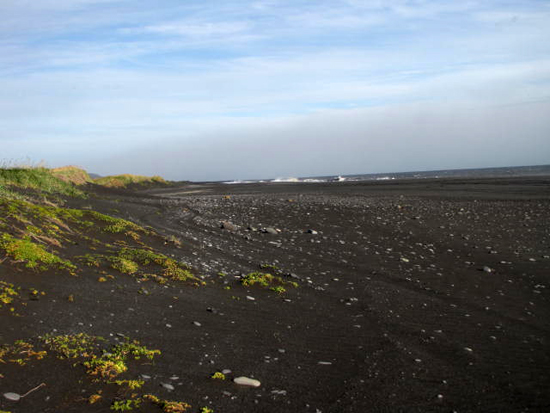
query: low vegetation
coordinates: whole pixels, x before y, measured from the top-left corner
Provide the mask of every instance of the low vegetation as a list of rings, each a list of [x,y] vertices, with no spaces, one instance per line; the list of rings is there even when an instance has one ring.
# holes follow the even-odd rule
[[[11,345],[0,346],[0,364],[14,364],[24,368],[28,365],[49,357],[56,357],[61,360],[71,360],[70,364],[64,363],[58,368],[79,369],[93,379],[96,385],[102,385],[104,389],[110,386],[117,386],[122,392],[115,393],[120,395],[125,392],[131,396],[125,399],[117,398],[106,402],[110,404],[110,409],[116,411],[128,411],[139,407],[143,403],[150,403],[165,412],[184,412],[191,408],[189,404],[182,402],[164,400],[152,394],[139,393],[145,381],[133,379],[116,379],[119,375],[130,372],[131,365],[137,362],[149,362],[162,353],[158,350],[152,350],[142,345],[138,341],[127,338],[123,343],[117,343],[109,346],[107,340],[101,337],[80,333],[61,335],[47,335],[36,341],[36,345],[28,341],[20,340]],[[104,390],[99,390],[93,394],[80,400],[89,404],[103,403],[104,398]],[[106,395],[113,392],[105,392]]]
[[[286,292],[286,287],[290,287],[297,288],[298,284],[293,281],[289,281],[285,280],[280,276],[273,275],[268,273],[258,272],[253,272],[246,275],[241,278],[241,284],[244,286],[259,286],[264,288],[268,288],[273,291],[281,294]]]
[[[67,166],[51,169],[51,173],[56,177],[64,181],[77,185],[83,185],[88,183],[92,183],[92,180],[88,173],[85,170],[75,166]]]
[[[14,307],[12,305],[15,299],[19,297],[19,289],[12,284],[0,280],[0,310],[5,306],[9,306],[10,311],[14,311]]]
[[[85,193],[76,187],[71,183],[61,179],[57,176],[49,169],[42,167],[35,167],[31,168],[23,167],[16,167],[14,168],[0,168],[0,196],[11,198],[22,198],[26,196],[21,194],[21,190],[31,190],[50,195],[62,195],[74,197],[85,197]]]
[[[154,280],[160,283],[190,281],[197,285],[201,282],[193,274],[191,268],[156,250],[167,248],[179,248],[182,242],[175,237],[166,238],[149,228],[145,228],[129,220],[97,212],[86,206],[82,210],[65,207],[68,203],[82,205],[82,201],[69,199],[68,197],[88,198],[91,179],[85,171],[76,167],[49,169],[42,167],[17,167],[13,168],[0,168],[0,281],[0,310],[19,316],[15,311],[19,306],[34,305],[28,300],[39,300],[44,293],[28,286],[19,287],[14,279],[4,279],[4,273],[16,277],[22,273],[26,276],[45,271],[93,278],[113,288],[117,273],[130,275],[138,281]],[[72,334],[56,334],[0,346],[0,365],[12,365],[7,371],[20,371],[13,377],[0,374],[0,378],[16,381],[21,377],[30,376],[41,369],[31,371],[40,360],[47,358],[49,363],[58,363],[58,370],[71,369],[70,374],[82,374],[82,380],[92,384],[94,388],[86,395],[77,399],[84,403],[97,405],[100,410],[125,411],[144,408],[166,412],[186,412],[192,407],[184,402],[165,400],[151,394],[144,394],[145,382],[134,376],[134,364],[151,362],[161,354],[159,350],[150,349],[134,340],[127,339],[113,343],[101,337],[84,333]],[[161,178],[124,175],[119,183],[103,182],[108,186],[149,185],[167,183]],[[55,300],[69,301],[73,307],[80,302],[70,290],[61,297],[54,294]],[[138,293],[150,293],[142,287]],[[120,214],[119,210],[110,210],[115,214]],[[22,299],[23,292],[30,295]],[[120,289],[122,283],[116,283]]]
[[[51,268],[56,268],[66,270],[72,273],[77,269],[70,261],[62,259],[58,256],[45,250],[43,246],[33,242],[26,237],[22,239],[15,238],[9,234],[5,233],[0,236],[0,250],[3,250],[7,256],[11,257],[17,262],[23,262],[27,268],[37,269],[41,271],[47,270]]]
[[[125,188],[131,185],[141,186],[162,185],[167,184],[166,180],[159,176],[153,176],[151,177],[138,175],[126,174],[116,175],[103,177],[95,179],[94,182],[99,185],[115,188]]]

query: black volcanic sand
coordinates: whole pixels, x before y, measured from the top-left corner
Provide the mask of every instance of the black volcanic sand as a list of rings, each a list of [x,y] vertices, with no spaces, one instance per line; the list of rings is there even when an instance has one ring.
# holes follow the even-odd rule
[[[45,290],[48,295],[19,309],[20,317],[0,314],[0,341],[7,343],[52,332],[67,333],[85,332],[114,339],[124,334],[163,352],[155,361],[132,367],[133,376],[150,375],[143,389],[166,399],[189,402],[194,413],[206,405],[218,413],[261,412],[539,412],[550,411],[550,178],[452,180],[308,184],[190,184],[183,187],[135,193],[98,189],[96,198],[69,201],[75,207],[88,207],[151,226],[163,234],[181,238],[181,249],[159,242],[155,247],[194,266],[208,284],[202,287],[170,284],[166,287],[153,282],[139,283],[130,276],[120,275],[106,283],[98,283],[95,277],[15,272],[0,266],[4,280]],[[66,363],[49,361],[45,364],[36,363],[18,377],[14,367],[0,365],[0,392],[24,392],[42,382],[47,385],[16,403],[1,398],[0,409],[14,412],[109,412],[109,405],[80,402],[93,393],[93,383]],[[283,276],[300,284],[284,293],[240,285],[238,276],[259,270],[261,264],[275,265]],[[241,387],[229,380],[241,375],[261,380],[261,388]],[[230,368],[227,381],[212,380],[211,373]],[[133,411],[160,411],[150,405]],[[161,387],[162,382],[174,385],[174,391]],[[278,234],[262,233],[266,228],[276,229]],[[65,299],[72,293],[74,302]]]

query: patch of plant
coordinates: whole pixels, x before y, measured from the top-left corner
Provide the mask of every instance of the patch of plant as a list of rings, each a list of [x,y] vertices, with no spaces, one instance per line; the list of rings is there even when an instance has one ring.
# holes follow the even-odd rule
[[[161,408],[163,412],[168,413],[181,413],[185,412],[192,407],[192,406],[187,403],[183,402],[171,401],[161,399],[156,396],[150,394],[146,394],[141,398],[145,401],[148,401],[156,405]]]
[[[53,335],[49,334],[43,337],[43,341],[50,350],[56,352],[60,358],[71,359],[82,357],[86,358],[91,357],[94,352],[99,348],[99,343],[105,342],[105,338],[98,336],[91,336],[85,333],[77,333],[79,334],[61,335]]]
[[[140,380],[116,380],[112,382],[108,382],[111,384],[115,384],[119,386],[126,386],[128,389],[133,390],[138,389],[142,387],[144,383],[144,381]]]
[[[158,265],[162,269],[160,274],[143,274],[145,278],[151,277],[162,283],[167,279],[178,281],[183,281],[196,280],[196,278],[190,271],[187,265],[179,263],[173,259],[161,254],[148,249],[128,248],[125,247],[120,250],[117,256],[108,258],[113,268],[123,273],[134,274],[139,270],[140,266]]]
[[[69,261],[61,258],[56,255],[45,250],[43,246],[35,243],[26,238],[21,239],[15,238],[9,234],[3,233],[0,237],[0,247],[5,253],[16,261],[24,262],[26,267],[44,271],[50,268],[57,268],[69,271],[73,274],[77,267]]]
[[[141,403],[141,399],[124,399],[126,400],[122,400],[114,401],[110,409],[116,411],[129,411],[139,407]]]
[[[23,340],[18,340],[12,345],[6,345],[0,346],[0,363],[5,363],[9,362],[17,364],[23,366],[27,364],[31,359],[40,360],[47,355],[47,351],[36,351],[31,343],[27,342]]]
[[[225,374],[224,374],[221,372],[218,371],[211,375],[212,380],[213,379],[220,380],[225,380],[226,378]]]
[[[17,288],[12,284],[2,281],[0,281],[0,309],[7,305],[11,305],[16,298],[19,297],[19,292],[20,288]],[[14,307],[10,307],[10,311],[14,311]]]
[[[133,222],[103,214],[96,211],[88,211],[88,213],[91,217],[108,225],[104,226],[103,231],[105,232],[117,234],[118,233],[125,233],[129,231],[136,233],[141,232],[145,234],[149,234],[149,231],[138,225]]]
[[[117,175],[98,178],[94,180],[94,183],[104,186],[111,187],[124,188],[130,185],[135,184],[140,185],[163,184],[167,183],[162,177],[158,176],[154,176],[150,177],[138,175],[126,174]]]
[[[241,278],[241,284],[245,286],[252,286],[257,285],[264,288],[269,288],[274,291],[278,293],[282,293],[286,292],[285,286],[297,288],[299,286],[296,282],[284,280],[282,277],[273,275],[268,273],[257,272],[253,272],[248,274]]]
[[[75,187],[72,183],[63,181],[54,175],[49,169],[42,167],[16,167],[12,168],[0,168],[0,187],[7,189],[2,192],[13,192],[14,189],[31,189],[49,194],[57,194],[83,198],[87,196],[83,191]]]

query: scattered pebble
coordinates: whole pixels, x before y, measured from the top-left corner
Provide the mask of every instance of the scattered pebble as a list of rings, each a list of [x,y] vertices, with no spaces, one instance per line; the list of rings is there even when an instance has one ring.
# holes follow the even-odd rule
[[[246,377],[242,376],[238,377],[237,377],[233,380],[236,384],[245,386],[258,387],[261,385],[260,381]]]

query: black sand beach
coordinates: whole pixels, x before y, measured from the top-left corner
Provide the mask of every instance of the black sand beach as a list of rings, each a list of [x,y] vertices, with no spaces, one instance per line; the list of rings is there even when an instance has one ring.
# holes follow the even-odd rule
[[[84,269],[77,277],[52,271],[39,275],[6,262],[0,266],[2,280],[32,286],[48,294],[18,309],[19,317],[0,312],[0,337],[3,344],[55,332],[66,334],[84,332],[115,341],[126,335],[163,354],[154,361],[134,366],[132,376],[144,378],[144,391],[194,406],[187,411],[198,412],[204,405],[218,413],[263,412],[542,412],[550,410],[550,178],[525,178],[413,180],[408,181],[299,184],[190,184],[180,187],[136,192],[96,188],[94,198],[67,201],[71,207],[97,210],[144,225],[181,240],[181,246],[150,239],[163,252],[194,267],[206,285],[198,286],[141,282],[125,274],[100,284],[92,269]],[[11,363],[0,365],[0,391],[21,393],[43,382],[47,385],[15,403],[0,397],[0,410],[14,412],[111,412],[110,400],[122,396],[109,386],[102,390],[103,401],[92,404],[86,402],[98,385],[69,366],[70,360],[47,360],[24,369]],[[270,272],[298,285],[280,292],[242,284],[242,277],[254,271]],[[239,375],[260,380],[260,388],[240,386],[231,381]],[[210,378],[212,373],[231,370],[223,381]],[[136,412],[159,411],[143,404]]]

